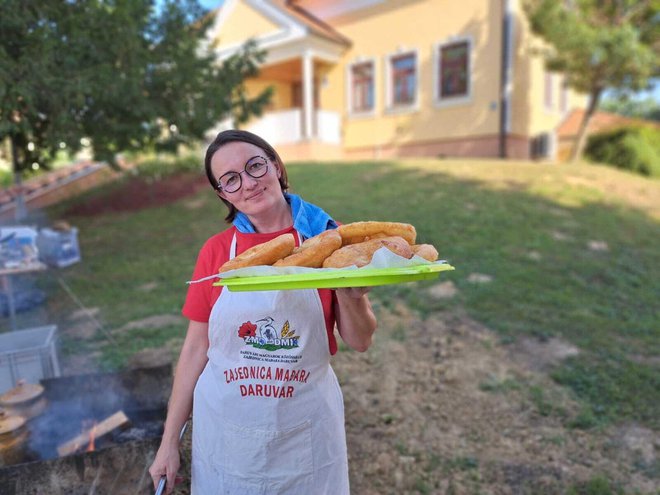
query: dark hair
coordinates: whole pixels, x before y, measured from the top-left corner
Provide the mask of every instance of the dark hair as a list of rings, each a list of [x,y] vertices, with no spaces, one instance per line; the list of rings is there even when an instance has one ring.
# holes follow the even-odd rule
[[[287,172],[281,159],[273,147],[266,141],[262,138],[248,131],[232,129],[220,132],[209,146],[206,152],[204,163],[207,177],[213,188],[217,191],[218,184],[217,180],[213,175],[211,167],[211,161],[214,154],[223,146],[232,142],[245,142],[256,146],[263,150],[269,160],[280,167],[281,173],[279,180],[280,185],[283,192],[289,188],[288,183]],[[233,204],[223,198],[219,198],[225,203],[229,211],[225,219],[229,224],[233,221],[238,211]]]

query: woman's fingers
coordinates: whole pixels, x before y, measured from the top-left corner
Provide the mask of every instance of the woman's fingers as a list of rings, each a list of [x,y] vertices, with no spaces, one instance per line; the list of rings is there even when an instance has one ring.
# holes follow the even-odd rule
[[[173,458],[165,454],[162,458],[158,456],[152,465],[149,470],[152,480],[154,486],[154,490],[158,490],[161,480],[166,481],[166,488],[163,493],[171,493],[176,483],[176,476],[179,466],[178,456]]]
[[[175,486],[175,483],[176,471],[169,471],[167,475],[167,479],[166,492],[168,494],[172,493],[173,490]]]
[[[153,479],[155,487],[154,488],[156,492],[156,495],[164,495],[165,491],[163,486],[166,482],[166,478],[163,474],[159,479]]]
[[[155,491],[158,487],[158,485],[160,478],[166,474],[164,467],[156,466],[155,462],[149,469],[149,474],[151,476]]]
[[[353,298],[358,299],[365,295],[370,291],[371,287],[352,287],[346,288],[336,289],[337,293],[346,296]]]

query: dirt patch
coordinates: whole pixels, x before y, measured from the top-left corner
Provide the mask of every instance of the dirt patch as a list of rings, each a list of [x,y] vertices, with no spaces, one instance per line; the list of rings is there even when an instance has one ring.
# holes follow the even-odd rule
[[[608,252],[609,251],[609,247],[607,243],[608,242],[597,240],[590,240],[587,245],[590,251]]]
[[[156,289],[156,287],[157,289],[159,284],[156,282],[148,282],[148,283],[141,285],[137,288],[138,290],[146,292],[150,292]]]
[[[562,361],[570,357],[579,355],[579,349],[571,344],[558,338],[543,339],[524,337],[519,339],[514,345],[510,346],[510,354],[512,358],[527,368],[536,371],[548,371]]]
[[[468,282],[476,284],[486,284],[492,282],[493,278],[491,275],[485,274],[476,273],[472,273],[468,276],[467,280]]]
[[[458,293],[458,289],[452,281],[447,281],[435,284],[428,289],[429,296],[435,299],[449,299],[454,297]]]
[[[206,204],[206,200],[202,198],[195,198],[185,201],[183,204],[184,208],[191,210],[194,210],[203,208]]]
[[[174,325],[181,325],[183,328],[186,324],[186,321],[181,315],[164,314],[166,315],[156,315],[142,319],[132,321],[125,325],[113,331],[119,333],[131,330],[137,329],[156,328]]]
[[[93,216],[108,213],[134,211],[149,208],[153,208],[165,205],[194,194],[209,186],[206,177],[200,174],[177,174],[172,176],[165,177],[159,180],[149,180],[142,178],[134,178],[111,190],[106,194],[88,199],[73,206],[66,212],[67,215],[78,216]]]
[[[556,231],[551,231],[551,235],[554,240],[559,241],[567,241],[572,240],[571,236],[563,232],[554,230]]]
[[[88,321],[82,320],[70,325],[66,330],[66,335],[72,338],[76,339],[85,340],[89,340],[95,337],[99,331],[98,325],[92,321]]]
[[[131,356],[128,361],[127,367],[131,369],[146,368],[150,368],[172,363],[173,359],[171,350],[166,346],[158,348],[147,348],[140,351]]]
[[[76,354],[68,356],[60,362],[61,374],[64,376],[70,376],[94,373],[100,371],[98,366],[101,356],[101,351],[91,351],[85,354]]]
[[[91,308],[87,308],[75,310],[68,318],[73,321],[77,320],[93,318],[97,316],[100,312],[100,308],[96,307]]]
[[[528,258],[534,261],[539,261],[542,259],[542,255],[537,251],[536,251],[533,250],[526,253]]]

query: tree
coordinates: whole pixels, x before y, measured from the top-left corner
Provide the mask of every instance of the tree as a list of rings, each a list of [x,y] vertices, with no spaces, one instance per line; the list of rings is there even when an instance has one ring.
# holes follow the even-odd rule
[[[230,114],[239,122],[259,113],[271,96],[268,90],[250,100],[243,89],[244,80],[256,74],[263,55],[250,43],[233,57],[220,64],[202,42],[212,19],[194,0],[176,1],[168,0],[156,11],[152,0],[0,0],[0,141],[9,138],[12,144],[14,169],[17,175],[37,164],[46,168],[59,149],[65,148],[71,152],[79,151],[82,139],[90,140],[96,158],[112,161],[118,152],[152,147],[174,150],[178,144],[201,139],[209,128]]]
[[[632,99],[625,96],[619,98],[610,96],[602,100],[601,108],[606,111],[619,114],[627,117],[651,120],[660,122],[660,105],[654,98],[650,96],[643,99]]]
[[[606,89],[635,92],[646,88],[651,78],[660,74],[660,2],[656,0],[524,0],[524,8],[533,32],[542,38],[547,44],[547,48],[542,50],[548,70],[562,72],[566,77],[567,85],[578,91],[588,94],[590,98],[571,156],[572,161],[581,155],[585,144],[588,125]]]

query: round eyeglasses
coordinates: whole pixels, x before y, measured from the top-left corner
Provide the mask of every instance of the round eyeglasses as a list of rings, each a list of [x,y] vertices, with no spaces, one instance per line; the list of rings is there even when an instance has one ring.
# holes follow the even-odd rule
[[[229,193],[237,192],[242,186],[242,178],[241,174],[244,172],[249,176],[256,179],[264,176],[268,170],[268,160],[265,158],[260,156],[256,156],[249,159],[246,163],[242,172],[228,172],[219,177],[217,181],[218,182],[217,189],[219,191]]]

